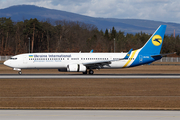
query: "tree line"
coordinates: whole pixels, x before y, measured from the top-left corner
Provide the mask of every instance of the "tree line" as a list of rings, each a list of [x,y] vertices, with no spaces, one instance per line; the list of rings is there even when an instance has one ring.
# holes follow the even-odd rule
[[[28,53],[30,48],[30,53],[41,52],[80,52],[78,51],[84,52],[88,52],[93,49],[95,53],[96,52],[115,52],[127,52],[132,48],[137,49],[143,46],[150,37],[151,35],[141,32],[142,33],[131,34],[127,33],[125,35],[123,31],[117,31],[113,26],[110,32],[106,29],[106,31],[98,30],[97,26],[76,21],[77,22],[61,20],[54,21],[48,20],[40,21],[35,18],[35,19],[26,20],[17,22],[13,22],[10,18],[6,18],[2,17],[0,20],[0,55],[14,55],[24,53]],[[161,53],[168,53],[177,52],[177,55],[180,55],[180,39],[179,35],[174,38],[173,35],[169,36],[165,35],[165,36]]]

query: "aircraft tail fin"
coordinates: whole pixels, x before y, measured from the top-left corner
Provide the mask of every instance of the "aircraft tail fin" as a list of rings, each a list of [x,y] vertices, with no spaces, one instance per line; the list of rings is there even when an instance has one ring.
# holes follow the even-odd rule
[[[140,52],[142,54],[156,55],[160,54],[161,49],[164,38],[165,33],[166,29],[166,25],[160,25],[158,28],[146,43],[141,49]]]
[[[134,59],[129,59],[125,65],[122,67],[131,67],[143,64],[146,64],[151,63],[162,58],[162,55],[160,54],[162,45],[163,42],[166,29],[166,25],[160,25],[156,31],[154,33],[149,39],[143,47],[137,50],[132,51],[130,57],[131,58],[136,58]]]

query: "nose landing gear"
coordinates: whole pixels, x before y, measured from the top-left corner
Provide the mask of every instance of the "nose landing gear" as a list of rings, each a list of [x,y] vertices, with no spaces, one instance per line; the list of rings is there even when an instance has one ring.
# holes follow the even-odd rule
[[[17,73],[20,75],[23,73],[20,71]]]
[[[13,68],[13,70],[18,71],[18,74],[21,75],[22,74],[21,69],[17,68]]]

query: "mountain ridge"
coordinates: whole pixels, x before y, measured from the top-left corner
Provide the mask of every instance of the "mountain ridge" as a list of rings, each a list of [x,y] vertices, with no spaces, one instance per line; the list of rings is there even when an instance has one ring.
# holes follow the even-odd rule
[[[151,34],[156,30],[159,25],[163,24],[167,25],[167,27],[166,34],[170,35],[173,34],[175,28],[176,32],[176,34],[180,35],[180,24],[176,23],[168,22],[164,22],[151,20],[135,19],[124,19],[110,18],[106,18],[92,17],[64,11],[35,6],[33,5],[15,5],[17,6],[12,6],[7,8],[1,9],[0,10],[0,17],[12,17],[10,18],[14,21],[21,21],[24,19],[36,18],[41,21],[42,20],[46,19],[57,20],[78,21],[83,22],[88,24],[92,24],[96,26],[100,31],[101,29],[104,31],[107,29],[112,29],[113,25],[118,32],[120,30],[125,32],[126,33],[133,33],[133,34],[141,32],[141,31],[146,33]]]

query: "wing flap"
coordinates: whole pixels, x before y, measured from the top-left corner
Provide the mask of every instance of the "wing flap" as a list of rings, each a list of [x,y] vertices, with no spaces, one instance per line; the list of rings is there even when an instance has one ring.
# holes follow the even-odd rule
[[[96,60],[96,62],[82,63],[84,65],[89,68],[94,69],[100,69],[101,68],[105,65],[109,66],[110,63],[111,65],[111,61],[99,61],[97,62]]]

